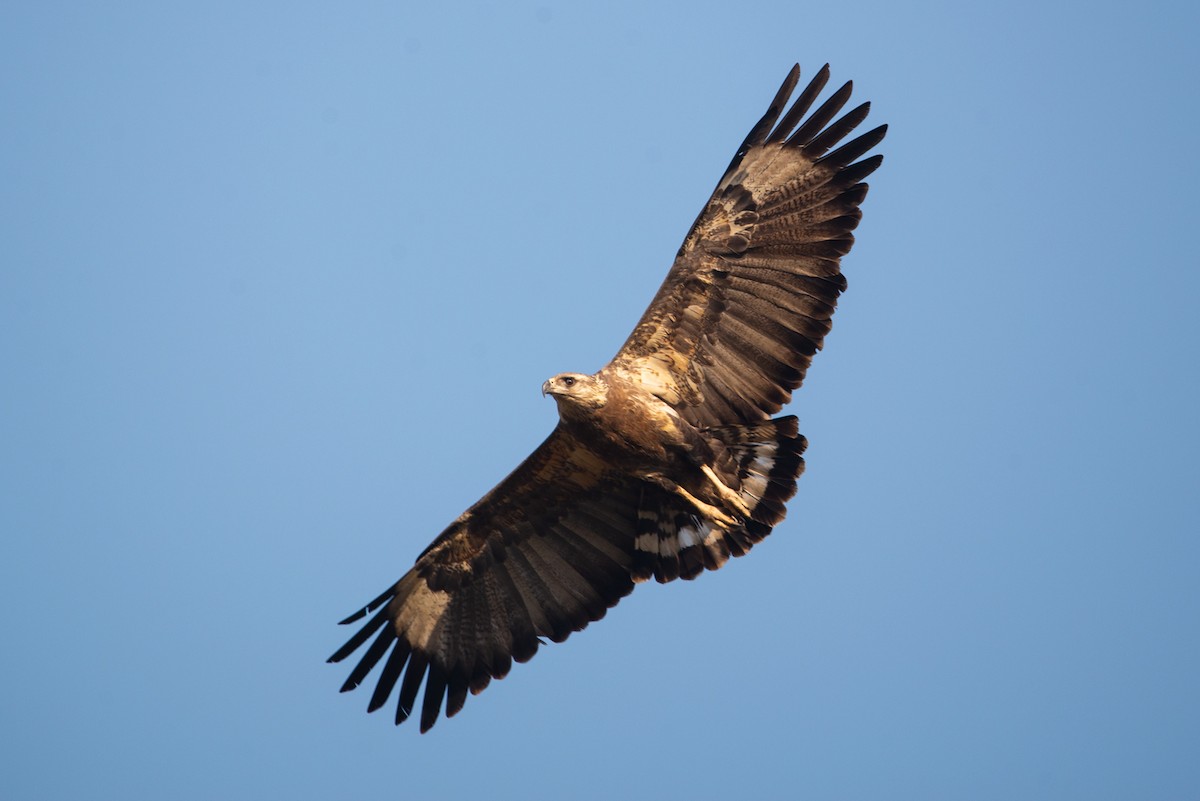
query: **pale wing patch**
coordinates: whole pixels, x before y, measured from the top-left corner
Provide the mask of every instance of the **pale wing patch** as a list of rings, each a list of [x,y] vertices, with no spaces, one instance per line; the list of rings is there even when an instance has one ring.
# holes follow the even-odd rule
[[[678,541],[681,549],[686,548],[694,547],[702,543],[713,530],[712,526],[706,522],[702,522],[698,525],[691,525],[681,527],[678,532]]]
[[[742,492],[744,497],[757,501],[763,498],[769,486],[769,477],[775,462],[777,447],[774,443],[758,445],[755,456],[745,467],[746,474],[742,479]]]
[[[673,350],[665,349],[645,358],[634,360],[612,370],[620,377],[646,390],[670,405],[680,405],[683,395],[672,371],[674,365],[680,361],[679,355]]]
[[[394,624],[396,632],[409,642],[415,648],[431,652],[430,642],[436,632],[450,602],[451,595],[444,591],[430,590],[424,580],[419,580],[414,583],[412,591],[406,596],[403,604],[396,614]]]
[[[702,536],[702,543],[707,547],[715,547],[722,542],[725,534],[723,530],[712,526],[704,525],[697,534]]]
[[[666,520],[660,516],[659,510],[652,508],[639,508],[637,513],[638,517],[638,534],[635,538],[634,545],[635,549],[647,553],[657,555],[663,555],[675,553],[678,549],[678,544],[675,534],[669,527]]]
[[[677,553],[679,549],[678,538],[672,534],[644,534],[638,536],[635,541],[635,547],[639,550],[655,555],[666,556]]]
[[[697,275],[690,286],[677,288],[677,299],[682,306],[680,310],[642,324],[630,339],[644,336],[644,355],[634,358],[616,359],[605,369],[653,394],[671,406],[693,406],[704,402],[700,387],[703,383],[703,373],[696,359],[704,327],[704,317],[708,309],[707,291],[712,282],[710,275]]]
[[[785,150],[781,144],[768,144],[752,150],[746,154],[738,170],[723,181],[719,189],[740,185],[750,192],[758,208],[769,204],[770,200],[782,194],[793,194],[797,188],[793,183],[802,178],[818,183],[828,179],[826,175],[814,174],[812,168],[813,162],[806,157],[798,157],[790,152],[787,158],[776,158]]]
[[[821,170],[813,170],[813,161],[790,151],[785,158],[777,158],[785,151],[781,144],[769,144],[753,149],[745,155],[739,169],[725,178],[716,189],[702,220],[689,234],[684,246],[685,250],[699,248],[718,256],[743,253],[754,238],[754,230],[761,217],[761,212],[780,196],[790,196],[803,189],[805,184],[819,185],[828,180],[828,174]]]
[[[708,540],[715,527],[707,521],[699,521],[693,524],[681,526],[675,532],[661,532],[657,534],[650,533],[639,535],[635,541],[635,547],[645,552],[662,556],[669,556],[678,555],[682,550],[696,546]]]

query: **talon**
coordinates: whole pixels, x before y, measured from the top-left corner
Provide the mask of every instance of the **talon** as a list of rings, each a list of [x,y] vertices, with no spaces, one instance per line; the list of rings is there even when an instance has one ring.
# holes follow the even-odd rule
[[[749,517],[752,512],[738,493],[724,484],[711,468],[707,465],[700,465],[701,470],[712,483],[720,496],[724,500],[741,514],[745,517]]]
[[[680,496],[690,504],[702,515],[724,529],[734,528],[740,526],[744,523],[744,519],[733,516],[717,506],[712,505],[698,498],[673,481],[658,473],[649,473],[643,477],[664,489]],[[749,511],[739,497],[729,498],[724,493],[733,493],[716,479],[707,468],[703,468],[718,488],[723,489],[722,498],[730,503],[739,511],[744,510],[745,517],[749,518]]]
[[[724,528],[740,526],[742,521],[728,514],[722,510],[697,498],[682,487],[675,485],[673,490],[690,503],[699,511],[711,520]]]

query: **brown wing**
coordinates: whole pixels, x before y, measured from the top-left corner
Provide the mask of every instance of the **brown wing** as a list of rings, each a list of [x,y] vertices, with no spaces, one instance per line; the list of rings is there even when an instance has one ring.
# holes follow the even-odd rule
[[[604,369],[642,383],[698,425],[753,423],[776,413],[802,382],[807,367],[829,331],[837,299],[846,286],[838,260],[850,250],[867,186],[862,180],[882,163],[880,154],[855,162],[884,138],[886,126],[878,127],[831,151],[869,112],[866,102],[830,124],[850,97],[852,84],[848,82],[802,121],[829,78],[828,64],[817,74],[784,115],[783,111],[800,77],[798,64],[790,73],[764,116],[748,135],[685,240],[662,287],[615,359]]]
[[[357,688],[377,663],[385,662],[367,711],[383,706],[403,673],[396,714],[397,724],[406,720],[413,710],[422,680],[426,683],[420,718],[422,732],[434,725],[445,697],[447,717],[459,712],[469,692],[480,693],[493,678],[504,678],[514,661],[525,662],[535,654],[542,636],[558,643],[600,617],[633,589],[631,570],[638,492],[631,482],[613,473],[559,427],[525,462],[442,533],[418,559],[414,567],[391,588],[342,623],[347,624],[377,612],[329,661],[339,662],[375,637],[343,686],[343,692]]]

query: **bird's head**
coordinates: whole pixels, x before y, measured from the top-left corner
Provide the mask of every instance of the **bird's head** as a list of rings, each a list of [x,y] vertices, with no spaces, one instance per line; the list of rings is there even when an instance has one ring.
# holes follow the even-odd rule
[[[563,373],[554,376],[542,384],[542,394],[552,396],[558,404],[561,413],[568,410],[588,411],[598,409],[607,402],[607,384],[601,379],[591,375],[575,373]]]

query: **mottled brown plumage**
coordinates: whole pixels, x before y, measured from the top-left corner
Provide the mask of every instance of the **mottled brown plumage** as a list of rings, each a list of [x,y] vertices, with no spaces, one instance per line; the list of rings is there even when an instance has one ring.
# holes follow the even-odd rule
[[[794,67],[761,121],[752,129],[688,234],[662,287],[616,357],[595,375],[560,373],[542,386],[557,402],[561,421],[545,442],[506,479],[453,522],[419,557],[415,566],[392,587],[343,623],[371,618],[329,661],[337,663],[371,641],[341,689],[354,690],[376,665],[384,663],[367,710],[382,707],[399,683],[396,723],[413,713],[422,684],[421,731],[433,726],[444,704],[447,717],[458,713],[466,699],[535,654],[543,637],[557,642],[599,619],[641,580],[689,579],[745,553],[783,519],[803,464],[804,441],[792,416],[770,419],[791,398],[825,336],[844,281],[839,258],[850,250],[867,186],[861,181],[879,166],[882,156],[861,157],[884,138],[885,125],[837,146],[867,115],[867,103],[834,120],[850,96],[849,82],[809,113],[830,75],[826,65],[784,114],[800,73]]]

